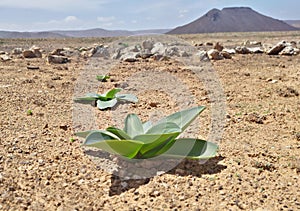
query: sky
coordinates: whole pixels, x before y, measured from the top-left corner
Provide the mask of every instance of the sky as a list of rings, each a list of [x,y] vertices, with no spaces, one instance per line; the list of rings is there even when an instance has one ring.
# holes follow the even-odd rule
[[[126,0],[35,0],[0,0],[0,30],[13,31],[37,31],[60,30],[76,30],[96,28],[100,28],[112,30],[120,29],[125,30],[164,29],[169,29],[186,24],[200,17],[213,8],[221,9],[225,7],[244,6],[250,7],[260,13],[281,20],[300,20],[300,0],[215,0]]]

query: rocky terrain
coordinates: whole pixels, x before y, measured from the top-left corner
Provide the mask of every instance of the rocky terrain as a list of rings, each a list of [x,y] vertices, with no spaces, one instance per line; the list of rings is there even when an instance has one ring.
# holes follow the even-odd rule
[[[300,35],[296,32],[275,32],[273,33],[233,33],[188,35],[159,39],[148,37],[133,40],[121,38],[51,39],[0,39],[0,46],[0,113],[0,210],[267,210],[300,210],[300,159],[300,126],[299,122],[300,98],[300,66],[299,47]],[[104,128],[113,124],[122,124],[123,116],[130,112],[137,113],[144,120],[173,113],[184,106],[190,106],[194,104],[205,105],[207,109],[199,118],[197,130],[191,130],[200,137],[218,142],[220,149],[216,157],[206,162],[183,160],[167,171],[161,170],[153,176],[146,178],[128,178],[113,173],[109,155],[103,154],[99,164],[99,155],[81,147],[81,141],[73,133],[78,130],[91,127]],[[86,110],[77,110],[72,98],[94,88],[101,93],[115,87],[121,87],[126,92],[132,92],[138,96],[139,100],[137,104],[119,105],[116,109],[101,111],[89,105]],[[110,74],[110,79],[105,83],[96,81],[96,74]],[[225,104],[220,113],[214,108],[220,100],[224,100]],[[195,64],[200,66],[203,74],[199,76],[193,68]],[[215,114],[222,117],[221,124],[214,128],[216,118]],[[221,87],[222,93],[215,92],[214,81]],[[221,139],[214,138],[217,133],[222,135]],[[144,163],[143,168],[147,168],[150,163]]]

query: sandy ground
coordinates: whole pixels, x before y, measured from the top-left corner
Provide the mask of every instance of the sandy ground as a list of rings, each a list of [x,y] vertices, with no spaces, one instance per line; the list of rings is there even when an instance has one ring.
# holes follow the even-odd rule
[[[232,59],[210,62],[218,75],[226,98],[226,123],[223,138],[219,143],[220,149],[216,157],[203,164],[196,161],[184,160],[175,168],[163,174],[146,179],[132,180],[126,181],[104,170],[86,154],[74,135],[72,113],[74,87],[80,74],[86,67],[88,59],[72,58],[71,63],[60,65],[50,65],[43,59],[32,59],[14,58],[10,61],[0,63],[0,113],[0,210],[300,210],[300,204],[300,113],[300,56],[271,56],[261,54],[257,55],[235,55]],[[209,132],[211,103],[205,88],[193,74],[183,66],[173,61],[156,62],[152,61],[130,64],[122,62],[111,74],[111,80],[99,87],[99,92],[115,87],[122,86],[129,91],[135,92],[131,87],[126,87],[122,83],[133,74],[148,68],[168,73],[181,80],[196,99],[193,103],[207,106],[207,110],[198,118],[202,125],[197,136],[205,138]],[[249,39],[274,44],[282,39],[299,42],[300,36],[295,32],[289,34],[285,33],[191,35],[183,38],[192,43],[209,42],[220,42],[227,46],[235,45]],[[180,107],[168,93],[159,91],[137,93],[140,100],[138,104],[130,106],[130,110],[140,115],[144,119],[148,119],[158,110],[158,115],[171,113]],[[15,47],[29,47],[34,44],[46,50],[69,46],[90,46],[95,42],[107,42],[111,40],[95,39],[69,39],[65,40],[1,40],[0,50],[9,50]],[[101,112],[96,110],[98,127],[103,129],[112,123],[110,111]],[[39,66],[40,70],[27,70],[29,66]]]

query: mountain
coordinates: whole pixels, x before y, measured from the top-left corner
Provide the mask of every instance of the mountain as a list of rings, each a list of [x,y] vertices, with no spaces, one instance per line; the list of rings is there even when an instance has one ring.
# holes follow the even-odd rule
[[[142,30],[137,31],[115,30],[107,30],[99,28],[95,28],[97,29],[79,30],[69,30],[63,31],[63,30],[39,32],[20,32],[4,31],[0,31],[0,38],[51,38],[72,37],[110,37],[129,36],[145,34],[163,34],[171,30],[169,29],[164,29]]]
[[[274,19],[261,14],[255,11],[248,7],[231,7],[229,8],[225,8],[221,10],[215,9],[211,10],[203,16],[196,20],[190,23],[183,26],[178,27],[167,33],[170,34],[186,34],[203,33],[226,32],[247,32],[270,31],[286,31],[297,30],[296,28],[280,20]]]
[[[300,28],[300,20],[287,20],[283,21],[290,25],[297,28]]]
[[[61,38],[66,36],[59,34],[51,32],[24,32],[6,31],[0,31],[0,38]]]

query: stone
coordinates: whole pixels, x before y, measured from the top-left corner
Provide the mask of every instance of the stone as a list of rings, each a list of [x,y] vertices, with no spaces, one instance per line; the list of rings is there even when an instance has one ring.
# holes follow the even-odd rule
[[[31,50],[24,50],[22,53],[24,58],[36,58],[36,57],[35,53]]]
[[[232,58],[231,54],[227,53],[229,52],[221,51],[220,54],[222,56],[226,59],[231,59]]]
[[[18,55],[22,54],[23,50],[22,48],[14,48],[12,51],[13,56],[14,55]]]
[[[9,55],[4,54],[2,55],[0,55],[0,60],[5,62],[6,61],[12,60],[11,59],[11,57],[7,56]]]
[[[208,51],[207,54],[209,58],[209,59],[214,60],[222,60],[224,58],[220,53],[219,51],[215,49],[212,49]]]
[[[151,48],[151,53],[154,54],[158,54],[163,56],[164,55],[165,55],[167,48],[160,42],[158,42],[154,44],[152,50]]]
[[[128,62],[135,62],[139,59],[136,58],[140,57],[140,54],[135,52],[129,52],[125,54],[120,57],[121,60]]]
[[[143,49],[145,49],[146,51],[146,49],[151,51],[154,46],[154,42],[151,40],[146,40],[144,41],[143,41],[142,45]]]
[[[214,46],[213,48],[219,51],[222,51],[224,48],[218,41]]]
[[[204,50],[200,51],[195,55],[198,56],[199,56],[201,62],[202,61],[208,61],[209,59],[206,51]]]
[[[61,64],[68,63],[70,61],[67,57],[54,55],[49,55],[47,58],[48,63],[57,64]]]
[[[103,46],[99,46],[95,47],[95,51],[93,55],[92,56],[92,57],[96,57],[109,58],[110,56],[110,54],[107,48],[102,45]]]
[[[3,55],[7,53],[3,51],[0,51],[0,55]]]
[[[36,46],[32,46],[29,50],[30,50],[34,53],[37,58],[42,58],[41,48],[40,50],[40,48]]]
[[[249,54],[250,52],[250,50],[245,46],[237,46],[235,49],[236,53],[241,54]]]
[[[297,55],[299,53],[299,49],[295,48],[291,45],[287,46],[278,54],[281,55],[288,55],[286,56]]]
[[[236,54],[236,50],[234,49],[229,49],[225,48],[221,51],[231,54]]]
[[[166,56],[171,56],[169,57],[175,56],[180,57],[180,52],[178,47],[174,46],[173,47],[167,48],[166,52]]]
[[[287,45],[286,41],[282,41],[278,43],[269,50],[267,52],[268,55],[278,55]]]
[[[253,54],[264,53],[264,50],[262,48],[258,47],[248,47],[249,52]]]

